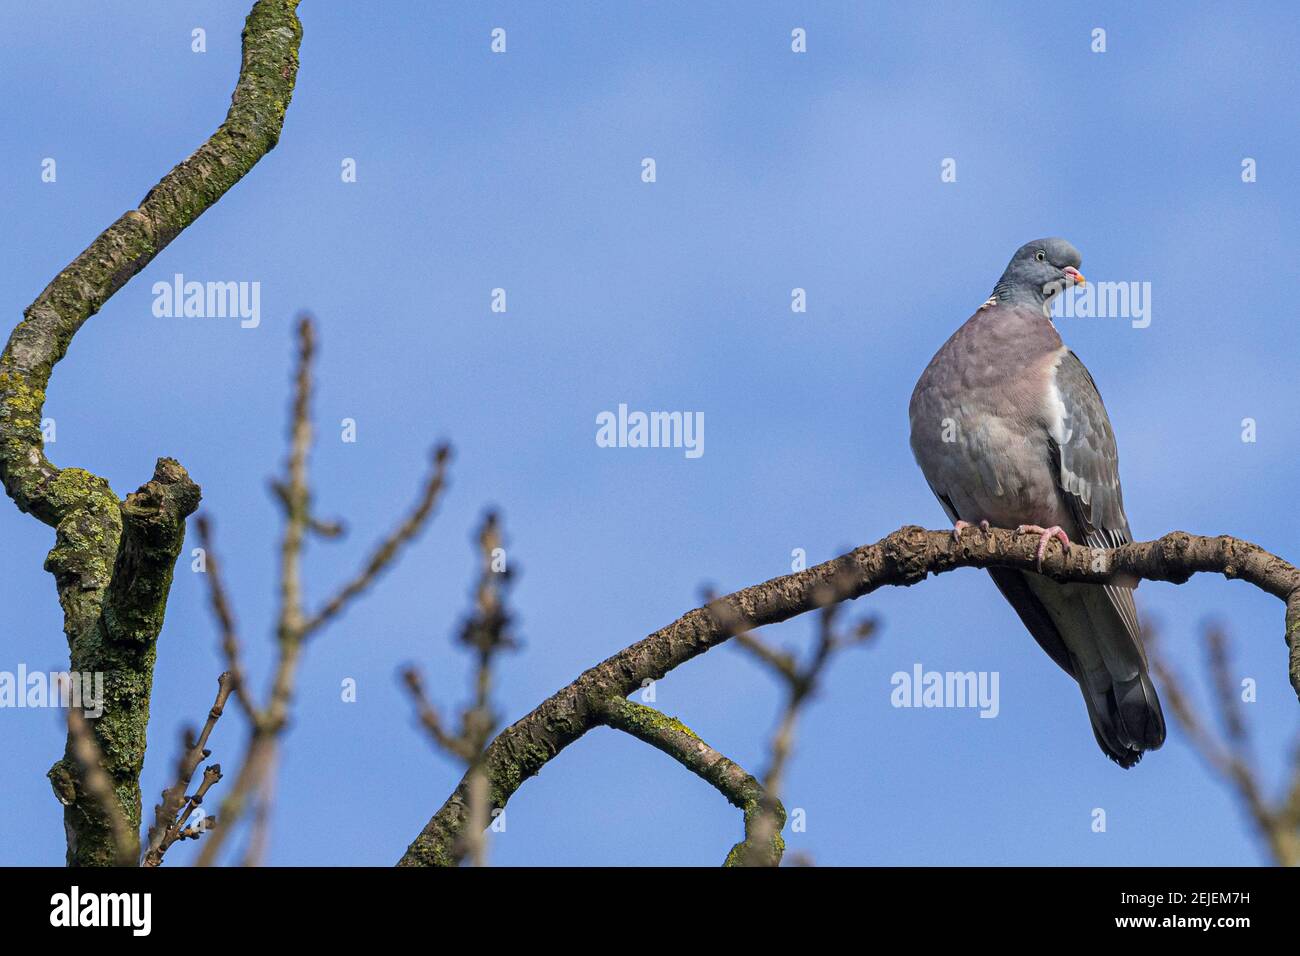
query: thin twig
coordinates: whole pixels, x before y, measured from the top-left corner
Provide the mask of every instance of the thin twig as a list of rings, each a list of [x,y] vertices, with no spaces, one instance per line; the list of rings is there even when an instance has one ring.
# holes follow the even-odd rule
[[[433,467],[423,487],[418,501],[399,526],[375,548],[365,566],[303,624],[303,636],[309,636],[342,612],[351,601],[369,588],[386,568],[391,565],[404,545],[419,534],[429,519],[445,486],[447,465],[450,459],[450,448],[445,443],[435,449],[432,457]]]
[[[218,692],[200,734],[195,738],[190,731],[184,732],[182,753],[178,761],[177,781],[162,793],[162,802],[155,805],[155,822],[149,832],[146,850],[141,865],[152,868],[160,865],[167,849],[180,838],[192,811],[199,806],[207,792],[221,777],[220,764],[206,767],[201,785],[194,795],[187,797],[186,793],[198,765],[212,753],[207,747],[208,739],[224,711],[225,705],[235,686],[235,677],[229,672],[224,672],[218,679]]]
[[[265,852],[278,757],[279,740],[288,723],[304,646],[308,637],[337,616],[372,584],[429,522],[446,481],[450,450],[445,444],[434,451],[432,468],[415,505],[393,532],[382,541],[360,573],[318,611],[308,617],[303,606],[302,557],[307,534],[333,538],[343,534],[342,522],[320,520],[314,515],[309,478],[309,460],[313,437],[312,422],[313,371],[317,348],[315,326],[310,316],[302,315],[296,325],[297,357],[294,372],[287,455],[283,475],[270,485],[284,512],[285,523],[280,545],[280,597],[276,629],[277,652],[267,702],[261,708],[250,699],[249,712],[254,726],[234,781],[221,805],[221,824],[204,843],[196,863],[201,866],[211,865],[251,804],[254,808],[254,823],[243,862],[248,866],[261,860]],[[220,609],[213,605],[224,635],[227,628]]]
[[[423,675],[415,665],[409,665],[401,671],[402,680],[415,707],[421,726],[426,730],[434,744],[465,762],[471,761],[474,756],[473,750],[459,737],[448,732],[436,709],[427,696]]]
[[[1265,788],[1252,754],[1248,729],[1243,718],[1231,671],[1231,656],[1226,634],[1219,626],[1206,627],[1203,635],[1214,709],[1224,729],[1224,737],[1220,738],[1200,717],[1182,678],[1166,658],[1156,628],[1148,628],[1147,646],[1153,670],[1169,709],[1192,747],[1214,774],[1227,784],[1236,795],[1253,827],[1264,841],[1276,863],[1285,866],[1300,865],[1300,761],[1300,746],[1293,751],[1291,787],[1281,799],[1273,803],[1265,796]]]
[[[466,764],[466,802],[471,824],[451,851],[452,859],[458,863],[467,858],[474,866],[486,865],[486,845],[483,835],[490,819],[492,794],[490,779],[483,765],[483,754],[498,722],[491,704],[492,668],[495,656],[502,651],[515,648],[519,645],[511,630],[512,616],[506,605],[506,593],[513,579],[513,569],[496,564],[504,553],[499,519],[493,511],[484,516],[478,536],[480,569],[474,592],[474,608],[460,628],[458,641],[473,651],[476,661],[473,704],[461,714],[461,731],[455,735],[449,732],[426,694],[422,674],[413,664],[401,671],[403,683],[412,699],[420,722],[435,745]]]
[[[1222,628],[1212,625],[1205,629],[1204,638],[1208,667],[1215,693],[1218,717],[1229,740],[1244,752],[1249,746],[1248,733],[1238,702],[1236,683],[1230,672],[1231,666],[1230,651],[1226,635]]]
[[[237,702],[249,718],[254,718],[257,712],[248,689],[244,670],[241,661],[241,652],[237,626],[228,593],[225,589],[221,566],[214,547],[211,522],[207,515],[199,515],[196,521],[200,542],[205,558],[205,575],[208,585],[210,609],[217,621],[221,634],[221,647],[227,670],[232,680],[232,690]]]

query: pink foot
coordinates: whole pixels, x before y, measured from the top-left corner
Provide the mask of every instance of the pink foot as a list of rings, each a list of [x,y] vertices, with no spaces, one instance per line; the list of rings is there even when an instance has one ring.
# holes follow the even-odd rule
[[[959,519],[954,525],[952,533],[953,540],[959,542],[961,537],[961,532],[971,527],[971,523]],[[988,532],[991,526],[987,520],[981,520],[978,525],[983,532]]]
[[[1016,530],[1017,533],[1032,533],[1040,535],[1040,538],[1036,553],[1036,563],[1040,572],[1048,542],[1055,538],[1062,543],[1063,551],[1067,553],[1071,543],[1065,531],[1060,526],[1053,526],[1047,529],[1037,525],[1028,524],[1019,526]]]

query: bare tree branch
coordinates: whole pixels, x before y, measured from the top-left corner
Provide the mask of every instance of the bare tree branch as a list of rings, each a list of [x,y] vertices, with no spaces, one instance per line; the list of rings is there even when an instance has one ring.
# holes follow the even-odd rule
[[[240,865],[244,867],[253,867],[260,866],[264,858],[269,841],[269,826],[276,785],[276,770],[274,762],[262,781],[255,799],[254,810],[250,838]]]
[[[1224,730],[1223,739],[1201,720],[1182,677],[1167,659],[1157,629],[1148,629],[1148,648],[1152,667],[1173,715],[1191,745],[1214,775],[1230,787],[1243,807],[1252,826],[1264,842],[1275,864],[1300,867],[1300,742],[1292,749],[1289,787],[1277,801],[1267,798],[1265,783],[1251,751],[1250,741],[1233,675],[1228,637],[1221,627],[1211,625],[1204,630],[1203,639],[1215,710]]]
[[[450,849],[450,859],[457,863],[468,857],[475,867],[486,864],[486,847],[482,835],[491,818],[491,793],[488,778],[482,764],[485,748],[499,722],[491,703],[492,667],[497,653],[517,648],[518,643],[511,629],[513,617],[507,607],[506,594],[514,578],[514,570],[506,565],[500,524],[496,513],[489,511],[484,517],[479,534],[480,570],[475,589],[474,609],[461,625],[458,641],[475,652],[476,662],[473,704],[461,714],[461,730],[455,735],[448,731],[425,692],[423,679],[418,669],[412,665],[402,671],[403,682],[413,700],[419,720],[435,745],[467,764],[465,783],[469,822],[460,839]]]
[[[443,444],[434,449],[432,461],[434,466],[415,506],[398,527],[376,546],[365,566],[315,613],[303,625],[303,635],[310,635],[334,618],[354,599],[370,587],[378,577],[395,559],[403,546],[419,533],[429,519],[446,484],[446,471],[450,458],[450,446]]]
[[[219,763],[206,768],[201,787],[192,795],[187,796],[187,791],[198,765],[211,754],[206,743],[224,711],[225,704],[237,684],[234,674],[225,671],[218,679],[218,691],[201,732],[196,738],[191,730],[182,731],[183,748],[178,762],[177,781],[162,793],[162,802],[154,806],[155,821],[149,832],[147,846],[141,865],[147,867],[155,867],[160,865],[166,852],[178,839],[184,838],[186,825],[194,809],[200,806],[207,792],[222,776]]]
[[[413,664],[402,670],[402,680],[416,709],[418,719],[434,744],[441,749],[467,763],[474,759],[475,753],[471,745],[462,737],[449,732],[427,694],[422,673]]]
[[[753,818],[754,838],[744,853],[728,858],[728,862],[743,866],[764,866],[772,864],[767,848],[773,838],[778,838],[785,819],[784,809],[779,810],[778,798],[783,791],[785,768],[793,749],[794,729],[800,712],[807,700],[814,694],[822,675],[835,651],[864,642],[876,632],[874,620],[862,620],[850,633],[841,633],[836,626],[840,606],[831,602],[834,594],[827,591],[817,597],[820,608],[817,619],[817,639],[811,659],[804,665],[790,652],[773,648],[757,634],[743,629],[744,625],[726,601],[717,601],[713,593],[706,593],[706,611],[712,615],[718,627],[732,634],[737,644],[770,669],[786,689],[786,700],[771,745],[771,760],[760,784],[765,795]]]
[[[289,448],[283,477],[271,483],[286,518],[280,549],[280,599],[276,629],[277,651],[267,703],[260,707],[249,692],[245,708],[253,727],[234,781],[221,804],[219,822],[201,848],[197,863],[202,866],[212,865],[251,803],[255,805],[253,829],[243,863],[255,864],[264,854],[280,739],[288,725],[304,645],[309,636],[330,621],[370,587],[427,524],[445,486],[450,451],[446,445],[437,448],[417,502],[392,534],[383,540],[360,574],[311,618],[303,611],[302,554],[308,532],[334,537],[341,524],[316,520],[309,481],[309,455],[312,443],[311,408],[316,339],[313,319],[303,314],[296,327],[298,349],[289,432]],[[234,618],[216,564],[217,573],[209,575],[213,608],[228,661],[238,663],[238,644],[234,637]],[[235,682],[236,689],[245,685],[242,679]]]
[[[221,637],[221,646],[234,697],[248,718],[256,717],[256,707],[253,702],[248,688],[244,669],[242,665],[240,643],[232,606],[222,576],[222,568],[215,550],[210,519],[205,515],[200,515],[196,520],[200,543],[205,555],[205,575],[208,585],[210,609],[219,626]]]
[[[599,711],[599,722],[624,732],[665,753],[715,788],[734,806],[743,811],[745,838],[730,849],[724,865],[779,865],[785,844],[779,834],[785,820],[785,811],[779,800],[768,795],[757,779],[699,738],[697,734],[676,718],[622,697],[611,697]]]
[[[225,121],[195,153],[168,173],[134,209],[127,211],[54,278],[25,312],[0,357],[0,482],[19,508],[56,529],[56,540],[45,566],[55,576],[74,672],[104,672],[108,707],[92,727],[111,778],[137,846],[141,812],[138,778],[143,764],[155,645],[162,622],[176,558],[183,543],[184,521],[197,507],[200,491],[177,462],[159,458],[153,480],[121,502],[104,479],[78,467],[57,468],[45,455],[41,424],[49,378],[81,326],[276,145],[295,83],[301,27],[296,15],[297,0],[257,0],[244,24],[242,65]],[[117,859],[117,845],[102,815],[82,805],[71,744],[48,774],[57,795],[73,795],[64,808],[69,864],[108,865]]]
[[[1230,742],[1244,752],[1249,748],[1247,729],[1240,709],[1237,694],[1236,682],[1231,673],[1231,663],[1227,637],[1222,627],[1210,626],[1203,632],[1207,655],[1207,666],[1213,682],[1217,714]]]
[[[488,747],[482,762],[489,779],[492,807],[503,808],[519,786],[562,750],[600,722],[605,700],[622,697],[730,638],[736,632],[782,621],[829,603],[858,598],[884,586],[908,586],[960,567],[1005,567],[1035,572],[1037,538],[1001,529],[967,533],[955,541],[951,531],[930,531],[909,525],[882,539],[812,568],[755,585],[719,599],[738,626],[724,627],[716,610],[697,609],[592,668],[500,733]],[[1063,552],[1059,545],[1049,547],[1041,572],[1056,580],[1099,583],[1136,578],[1183,583],[1195,572],[1212,572],[1248,582],[1286,602],[1286,633],[1291,681],[1300,694],[1300,570],[1251,543],[1226,536],[1208,538],[1175,531],[1154,541],[1132,543],[1111,551],[1075,546]],[[459,785],[408,848],[398,865],[447,865],[455,862],[451,850],[467,825],[466,779]]]

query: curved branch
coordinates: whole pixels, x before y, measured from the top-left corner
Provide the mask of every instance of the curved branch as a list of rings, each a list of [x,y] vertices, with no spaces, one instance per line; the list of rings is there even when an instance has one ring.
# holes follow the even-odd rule
[[[188,226],[215,203],[277,143],[296,78],[301,27],[295,13],[299,0],[258,0],[244,25],[242,65],[226,120],[196,152],[169,172],[145,197],[137,208],[125,213],[58,274],[26,310],[0,358],[0,478],[19,508],[54,526],[81,503],[75,488],[59,488],[60,470],[45,457],[40,424],[46,389],[55,364],[64,357],[73,337],[86,320]]]
[[[929,531],[916,526],[906,526],[876,542],[819,565],[740,590],[693,611],[588,670],[496,737],[485,754],[493,807],[501,808],[528,777],[602,720],[604,701],[624,696],[742,631],[783,621],[826,604],[861,597],[883,586],[911,586],[930,576],[964,567],[1004,567],[1035,572],[1037,538],[1005,530],[969,531],[956,540],[951,531]],[[1111,551],[1075,546],[1063,554],[1059,545],[1050,545],[1041,573],[1063,582],[1108,583],[1134,578],[1183,583],[1194,573],[1211,572],[1246,581],[1286,602],[1286,640],[1290,650],[1289,671],[1292,684],[1300,696],[1300,569],[1253,544],[1229,536],[1205,537],[1174,531],[1154,541],[1133,543]],[[467,821],[464,779],[408,848],[398,865],[446,865],[451,847]]]
[[[55,577],[74,671],[104,674],[105,711],[92,725],[103,760],[131,829],[132,855],[138,849],[141,808],[139,777],[143,762],[155,649],[186,521],[198,505],[200,491],[177,461],[159,458],[152,480],[122,502],[104,479],[78,467],[56,468],[45,455],[41,423],[48,381],[80,327],[178,235],[208,209],[276,145],[296,78],[301,27],[296,15],[297,0],[257,0],[245,22],[241,69],[225,121],[203,145],[152,188],[137,208],[125,212],[51,281],[25,312],[0,356],[0,481],[19,509],[56,528],[56,542],[44,565]],[[109,864],[119,856],[102,814],[95,811],[71,742],[48,776],[64,809],[69,864]]]
[[[769,800],[759,781],[740,766],[707,744],[679,720],[622,697],[612,697],[600,709],[600,723],[628,734],[668,755],[715,788],[744,814],[745,838],[733,846],[726,857],[725,866],[756,865],[779,866],[785,845],[780,834],[786,818],[785,810],[778,800]],[[762,826],[764,815],[770,818],[770,825]]]

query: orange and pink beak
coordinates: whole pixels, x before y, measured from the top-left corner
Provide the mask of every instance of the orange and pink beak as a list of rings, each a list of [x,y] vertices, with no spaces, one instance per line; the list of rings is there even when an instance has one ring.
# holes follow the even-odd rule
[[[1064,274],[1069,277],[1078,285],[1084,285],[1086,281],[1084,276],[1074,267],[1065,267],[1063,270]]]

